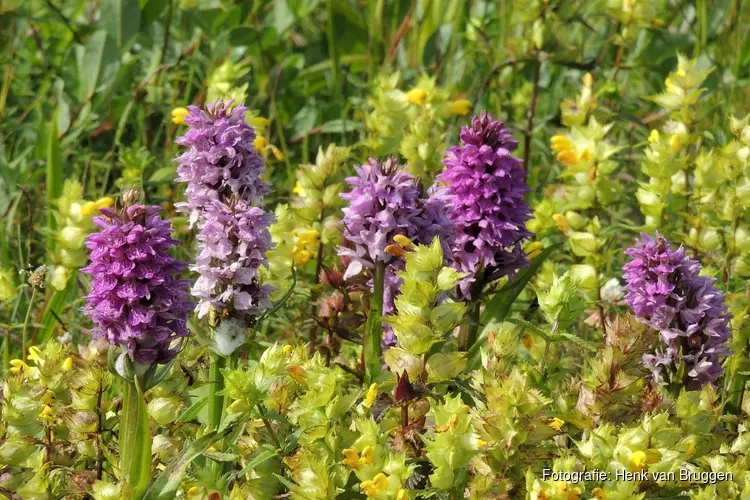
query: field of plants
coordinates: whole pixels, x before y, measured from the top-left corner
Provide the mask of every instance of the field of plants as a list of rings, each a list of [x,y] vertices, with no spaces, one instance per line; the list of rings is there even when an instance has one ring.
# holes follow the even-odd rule
[[[529,500],[750,499],[750,116],[750,4],[741,0],[0,0],[0,497],[11,499],[223,499]]]

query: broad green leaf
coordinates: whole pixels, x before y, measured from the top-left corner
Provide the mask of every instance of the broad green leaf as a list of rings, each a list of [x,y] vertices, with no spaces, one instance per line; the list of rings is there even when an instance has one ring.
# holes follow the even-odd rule
[[[101,25],[108,34],[115,42],[118,48],[121,50],[140,29],[141,13],[137,0],[103,0],[100,13]]]

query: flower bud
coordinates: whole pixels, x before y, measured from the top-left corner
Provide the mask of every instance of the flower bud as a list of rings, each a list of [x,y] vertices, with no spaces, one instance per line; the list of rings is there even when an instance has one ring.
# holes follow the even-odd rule
[[[184,408],[184,403],[180,398],[173,396],[161,397],[152,399],[148,404],[148,413],[150,417],[160,425],[166,425],[175,421],[180,415]]]

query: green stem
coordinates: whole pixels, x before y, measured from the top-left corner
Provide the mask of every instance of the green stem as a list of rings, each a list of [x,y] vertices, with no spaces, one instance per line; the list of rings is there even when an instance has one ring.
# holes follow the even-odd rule
[[[208,430],[215,430],[219,428],[221,422],[224,406],[224,397],[220,393],[224,387],[224,380],[222,370],[225,366],[226,362],[226,358],[216,353],[212,353],[209,370],[209,403]]]
[[[468,351],[476,342],[478,335],[481,300],[475,300],[469,304],[469,322],[461,325],[458,339],[460,351]]]
[[[37,288],[33,287],[31,299],[28,306],[27,311],[24,322],[22,334],[22,358],[24,362],[27,361],[27,355],[28,330],[28,326],[30,321],[31,313],[35,300],[37,293]],[[9,334],[8,335],[8,344],[10,339]]]
[[[227,358],[217,353],[212,353],[210,362],[209,375],[208,423],[207,431],[219,429],[221,423],[225,405],[224,396],[220,394],[224,387],[224,379],[222,371],[226,366]],[[222,467],[221,463],[211,462],[211,468],[217,476],[220,474]]]
[[[122,419],[120,425],[119,443],[120,447],[120,464],[128,494],[127,498],[138,500],[142,499],[148,488],[151,478],[151,437],[148,422],[147,408],[144,394],[136,377],[133,382],[123,380],[123,400]]]
[[[383,305],[385,266],[384,262],[378,261],[375,266],[375,270],[373,292],[370,303],[370,309],[367,320],[364,343],[365,371],[365,377],[366,383],[370,384],[376,379],[380,372],[381,344],[381,339],[382,333],[381,320]]]

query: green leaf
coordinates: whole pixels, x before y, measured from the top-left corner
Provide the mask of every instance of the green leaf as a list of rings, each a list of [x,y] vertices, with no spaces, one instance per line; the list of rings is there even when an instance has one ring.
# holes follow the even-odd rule
[[[269,459],[279,454],[273,450],[265,450],[259,454],[249,462],[246,465],[241,471],[233,471],[228,474],[229,478],[232,479],[243,476]]]
[[[576,335],[565,332],[559,332],[551,339],[553,343],[554,342],[569,341],[574,343],[578,345],[591,352],[595,353],[599,352],[598,347],[593,343],[585,340],[581,338]]]
[[[179,455],[169,462],[165,468],[160,472],[152,486],[147,490],[144,500],[166,500],[175,498],[181,481],[190,463],[216,442],[222,439],[229,433],[229,428],[222,432],[212,431],[194,441],[184,448]]]
[[[173,0],[149,0],[143,8],[141,18],[141,29],[147,28],[154,22],[160,19],[167,7],[170,1],[175,1]]]
[[[518,273],[515,279],[507,284],[499,291],[493,297],[487,305],[481,315],[481,323],[485,325],[477,340],[468,352],[467,371],[473,371],[479,367],[481,360],[481,348],[487,336],[488,332],[497,327],[504,321],[510,310],[514,301],[523,290],[528,282],[551,253],[562,244],[558,243],[546,248],[536,257],[531,261],[530,265]]]
[[[53,208],[56,204],[57,200],[62,194],[63,182],[62,159],[62,155],[57,132],[57,120],[59,113],[59,107],[55,112],[50,122],[47,137],[46,160],[46,166],[47,198],[46,202],[47,218],[47,231],[45,239],[46,243],[47,257],[52,258],[56,245],[56,237],[55,230],[57,226],[56,217]]]
[[[146,402],[137,376],[132,383],[123,380],[125,388],[123,402],[122,419],[120,423],[120,466],[124,476],[128,497],[140,500],[147,491],[151,476],[151,437]]]
[[[521,326],[539,336],[546,341],[552,341],[549,336],[549,334],[537,326],[525,320],[517,318],[506,318],[505,321],[509,323],[515,324]]]
[[[140,29],[141,13],[137,0],[103,0],[101,7],[100,14],[101,25],[111,38],[115,41],[118,48],[122,49]]]
[[[79,96],[82,101],[89,101],[93,96],[97,88],[102,84],[111,82],[116,75],[119,67],[119,56],[117,48],[113,40],[108,39],[106,31],[99,30],[90,37],[84,48],[78,50],[78,64]]]
[[[181,414],[176,421],[176,423],[183,423],[188,422],[196,418],[200,411],[205,407],[208,402],[207,396],[203,396],[194,403]]]
[[[279,34],[282,34],[294,24],[295,18],[293,11],[289,7],[287,0],[275,0],[273,3],[273,10],[274,26]]]
[[[364,125],[360,122],[356,122],[351,120],[339,119],[335,119],[325,123],[321,127],[321,133],[330,133],[334,134],[339,133],[348,133],[353,131],[360,130]]]

